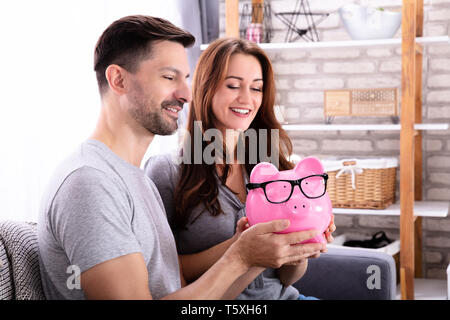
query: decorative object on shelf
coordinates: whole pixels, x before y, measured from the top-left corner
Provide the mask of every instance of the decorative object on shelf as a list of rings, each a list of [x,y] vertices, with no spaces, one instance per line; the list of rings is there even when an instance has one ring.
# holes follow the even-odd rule
[[[261,39],[263,35],[263,31],[262,24],[258,23],[252,23],[247,27],[246,34],[246,39],[253,42],[257,43],[261,43]]]
[[[309,4],[308,0],[297,0],[294,11],[290,12],[285,12],[275,13],[275,16],[287,26],[288,30],[285,37],[285,42],[293,42],[301,38],[305,41],[310,42],[320,41],[317,31],[316,26],[317,25],[329,16],[329,13],[312,13]],[[298,23],[302,23],[302,27],[298,27]],[[305,21],[298,18],[303,16]]]
[[[398,123],[398,107],[399,101],[397,88],[372,88],[368,89],[350,89],[328,90],[324,90],[324,113],[326,123],[330,124],[334,118],[334,116],[391,116],[392,122],[394,123]]]
[[[345,246],[353,247],[370,248],[375,249],[383,247],[393,242],[393,240],[389,239],[384,231],[378,231],[370,238],[372,239],[360,240],[347,240],[342,244]]]
[[[256,43],[270,43],[272,36],[272,22],[271,18],[272,14],[271,8],[269,0],[252,0],[251,4],[248,3],[243,5],[242,12],[240,16],[240,37],[252,41]]]
[[[385,39],[393,37],[401,25],[401,12],[397,12],[385,10],[382,8],[376,8],[363,6],[355,4],[349,4],[342,7],[338,10],[345,29],[353,40]]]
[[[396,178],[396,169],[399,161],[395,158],[377,158],[375,159],[356,159],[334,160],[322,160],[322,164],[329,177],[328,182],[327,192],[332,202],[334,208],[353,208],[376,209],[384,209],[395,202]]]

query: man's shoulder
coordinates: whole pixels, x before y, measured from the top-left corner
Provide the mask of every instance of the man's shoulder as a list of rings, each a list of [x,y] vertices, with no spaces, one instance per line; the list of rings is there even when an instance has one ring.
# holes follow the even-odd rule
[[[47,187],[42,196],[41,203],[41,211],[48,212],[57,196],[60,198],[65,197],[69,198],[88,193],[95,189],[101,189],[109,192],[112,190],[120,190],[122,184],[121,180],[117,175],[105,161],[99,157],[86,153],[82,144],[78,149],[60,163],[49,180]]]

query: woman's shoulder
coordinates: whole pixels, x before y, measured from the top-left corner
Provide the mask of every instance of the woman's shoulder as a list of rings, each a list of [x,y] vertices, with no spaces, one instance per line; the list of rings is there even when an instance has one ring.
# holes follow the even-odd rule
[[[178,179],[178,175],[180,164],[176,155],[176,154],[171,153],[169,154],[163,154],[152,156],[146,161],[144,168],[145,173],[149,178],[155,182],[162,180],[169,180],[173,184]]]
[[[164,170],[176,170],[176,172],[179,168],[180,163],[178,157],[175,153],[167,153],[165,154],[155,155],[150,157],[146,162],[144,167],[144,171],[148,173],[148,172]]]

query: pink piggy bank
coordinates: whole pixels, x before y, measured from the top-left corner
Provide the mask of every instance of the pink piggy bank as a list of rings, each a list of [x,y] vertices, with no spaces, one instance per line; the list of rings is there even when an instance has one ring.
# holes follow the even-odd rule
[[[250,176],[250,183],[246,185],[249,190],[246,201],[246,214],[250,225],[281,219],[290,219],[290,226],[280,233],[286,233],[314,229],[323,231],[319,235],[301,243],[326,243],[323,233],[328,229],[332,216],[332,207],[330,199],[326,191],[326,186],[328,175],[324,172],[322,164],[317,158],[307,157],[298,163],[293,170],[280,171],[271,163],[263,162],[256,165],[253,169]]]

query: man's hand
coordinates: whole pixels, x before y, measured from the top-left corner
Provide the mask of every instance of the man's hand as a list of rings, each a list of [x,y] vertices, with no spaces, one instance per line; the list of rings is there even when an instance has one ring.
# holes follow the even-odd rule
[[[255,266],[262,267],[278,268],[287,263],[299,261],[311,256],[325,249],[325,244],[318,243],[298,244],[301,242],[315,237],[320,231],[312,230],[294,232],[287,234],[277,234],[274,232],[279,232],[285,229],[289,226],[289,220],[275,220],[270,222],[257,224],[242,232],[240,236],[232,246],[232,250],[247,268]]]
[[[327,242],[328,243],[330,243],[334,241],[334,237],[330,234],[333,233],[336,229],[336,227],[334,223],[334,216],[333,214],[329,225],[327,229],[325,230],[324,235]],[[311,256],[310,256],[306,258],[316,258],[320,257],[320,254],[323,253],[327,252],[327,249],[325,245],[324,248],[318,252],[312,254]],[[287,263],[287,265],[299,265],[305,262],[305,259],[303,259],[298,261]]]

